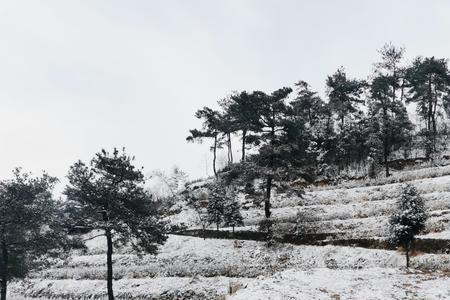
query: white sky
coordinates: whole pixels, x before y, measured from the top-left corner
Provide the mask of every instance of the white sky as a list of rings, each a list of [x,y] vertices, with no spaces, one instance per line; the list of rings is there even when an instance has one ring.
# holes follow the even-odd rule
[[[215,106],[216,101],[235,90],[263,90],[268,92],[283,86],[291,86],[300,79],[307,81],[323,94],[326,75],[333,73],[340,65],[345,66],[350,76],[365,78],[378,58],[376,50],[389,41],[407,48],[407,59],[417,55],[450,57],[450,1],[361,1],[269,1],[259,0],[99,1],[95,0],[75,1],[39,1],[1,0],[0,6],[0,178],[9,177],[12,169],[17,166],[36,173],[43,169],[63,180],[70,165],[78,159],[88,161],[100,148],[125,147],[146,170],[168,169],[175,163],[194,178],[205,175],[205,160],[211,158],[207,145],[186,144],[187,130],[201,125],[192,114],[202,106]]]

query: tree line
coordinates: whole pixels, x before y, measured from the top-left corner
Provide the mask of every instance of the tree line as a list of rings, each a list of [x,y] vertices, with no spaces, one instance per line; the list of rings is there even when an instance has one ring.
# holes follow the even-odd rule
[[[426,160],[432,160],[446,143],[448,125],[446,121],[450,111],[450,73],[447,59],[417,56],[410,64],[404,64],[405,49],[388,43],[379,50],[380,60],[374,64],[373,71],[367,79],[350,78],[343,66],[326,78],[326,99],[322,99],[305,81],[298,81],[293,88],[284,87],[269,93],[261,91],[249,91],[235,92],[218,102],[219,109],[204,107],[195,112],[195,117],[202,121],[202,128],[189,130],[188,142],[212,140],[211,150],[213,154],[213,172],[218,179],[241,184],[249,191],[264,201],[265,215],[270,229],[270,200],[273,189],[302,194],[301,190],[287,184],[300,178],[310,182],[319,177],[333,176],[352,166],[368,164],[368,176],[375,177],[379,171],[379,166],[383,166],[385,176],[390,176],[390,159],[397,153],[407,158],[413,150],[422,149]],[[222,170],[216,170],[217,150],[224,147],[228,154],[228,165]],[[232,135],[240,137],[241,162],[233,161]],[[417,123],[410,120],[407,109],[411,104],[415,108],[418,118]],[[258,190],[251,187],[255,180],[263,180]]]
[[[349,78],[343,66],[326,78],[326,101],[304,81],[297,82],[294,89],[285,87],[268,94],[261,91],[250,91],[235,92],[218,102],[219,109],[204,107],[195,113],[195,117],[203,122],[201,129],[192,129],[186,140],[191,141],[212,140],[213,170],[217,177],[217,149],[227,148],[229,164],[233,163],[231,136],[235,135],[240,137],[241,162],[246,162],[249,150],[254,150],[248,159],[254,159],[255,151],[264,152],[267,144],[273,147],[284,146],[289,148],[290,159],[305,166],[328,164],[342,168],[371,158],[383,164],[386,176],[390,176],[388,161],[393,152],[399,149],[411,150],[413,137],[417,137],[417,147],[423,150],[428,159],[439,150],[438,138],[447,132],[447,124],[439,121],[445,119],[444,113],[450,112],[450,73],[447,59],[440,59],[433,57],[416,57],[409,66],[403,64],[405,49],[387,43],[379,52],[381,56],[380,62],[375,63],[373,72],[366,80]],[[406,107],[414,102],[419,121],[414,125],[409,118]]]

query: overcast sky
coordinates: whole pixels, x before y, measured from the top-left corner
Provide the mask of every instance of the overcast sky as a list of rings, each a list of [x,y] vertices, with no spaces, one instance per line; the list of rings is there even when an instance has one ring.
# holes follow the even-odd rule
[[[0,8],[0,178],[10,177],[10,170],[17,166],[36,173],[42,170],[63,179],[70,165],[78,159],[86,161],[102,148],[125,147],[147,171],[158,169],[166,170],[177,164],[193,178],[205,175],[205,161],[211,157],[207,145],[186,144],[185,139],[189,129],[200,125],[193,115],[195,110],[203,106],[215,106],[216,101],[235,90],[263,90],[268,92],[283,86],[291,86],[301,78],[323,93],[326,75],[333,73],[340,65],[345,66],[350,77],[366,78],[378,56],[376,50],[389,41],[407,48],[407,59],[417,55],[450,57],[450,1],[368,1],[336,1],[226,0],[95,1],[37,1],[1,0]]]

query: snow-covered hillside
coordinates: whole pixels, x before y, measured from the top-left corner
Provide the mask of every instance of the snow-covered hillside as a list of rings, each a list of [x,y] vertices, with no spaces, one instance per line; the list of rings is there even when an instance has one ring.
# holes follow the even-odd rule
[[[136,256],[127,246],[120,249],[113,255],[116,299],[229,299],[303,299],[450,299],[450,255],[415,252],[411,260],[411,270],[404,269],[405,257],[400,251],[326,245],[322,246],[279,244],[268,248],[265,242],[237,240],[205,239],[198,237],[170,235],[166,244],[161,247],[158,255]],[[382,179],[371,182],[354,181],[342,183],[336,186],[326,186],[307,188],[304,198],[273,195],[273,215],[278,224],[287,224],[286,228],[293,228],[298,225],[305,231],[320,233],[334,233],[333,238],[382,238],[386,236],[387,220],[400,193],[403,181],[414,185],[425,199],[429,218],[425,231],[419,238],[447,239],[449,235],[450,207],[450,166],[397,173],[386,183]],[[12,299],[104,299],[106,295],[106,273],[105,241],[100,237],[88,241],[88,251],[74,250],[68,259],[55,261],[51,268],[32,273],[27,280],[12,283],[9,292]],[[239,199],[247,207],[243,210],[245,226],[237,230],[255,230],[263,215],[262,209],[251,204],[240,194]],[[173,222],[195,228],[200,226],[196,212],[184,204],[179,204],[171,218]]]
[[[449,228],[450,216],[450,166],[428,168],[394,173],[392,177],[373,180],[359,180],[344,182],[336,186],[324,186],[307,188],[304,197],[288,196],[281,194],[272,196],[272,217],[283,230],[293,234],[299,225],[303,233],[325,233],[341,239],[356,238],[373,238],[386,237],[388,226],[387,221],[401,192],[402,184],[407,182],[414,185],[425,199],[429,218],[426,225],[425,233],[439,232]],[[242,194],[238,196],[243,206],[244,226],[242,230],[256,230],[260,221],[264,219],[264,211],[261,206],[252,205]],[[191,208],[185,206],[180,212],[171,218],[172,222],[194,228],[201,227],[197,213]],[[195,184],[201,186],[204,182]]]

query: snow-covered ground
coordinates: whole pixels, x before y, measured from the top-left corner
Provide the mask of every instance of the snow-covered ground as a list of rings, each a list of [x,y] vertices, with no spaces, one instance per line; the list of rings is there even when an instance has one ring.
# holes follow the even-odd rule
[[[300,270],[290,269],[267,276],[263,276],[249,282],[246,287],[240,290],[230,298],[234,300],[261,299],[281,300],[286,299],[303,299],[314,300],[324,299],[355,300],[362,299],[366,300],[405,299],[450,299],[450,279],[446,274],[440,273],[414,272],[409,273],[403,270],[395,269],[373,268],[357,270],[336,270],[319,268],[304,271]]]
[[[241,288],[229,299],[450,299],[450,255],[414,253],[411,259],[411,272],[404,270],[405,258],[402,252],[396,251],[334,246],[315,246],[280,244],[270,248],[263,242],[208,239],[184,236],[170,235],[166,244],[161,247],[158,255],[137,256],[126,247],[116,250],[114,256],[114,283],[117,299],[225,299],[230,286]],[[422,239],[450,239],[450,167],[438,167],[397,173],[390,179],[345,182],[336,186],[316,187],[309,188],[303,198],[273,195],[273,216],[277,223],[293,229],[297,224],[306,232],[331,233],[340,238],[381,238],[386,236],[388,218],[401,191],[401,183],[408,182],[413,184],[424,197],[429,218]],[[88,241],[88,251],[73,251],[68,259],[55,261],[51,268],[30,274],[28,280],[11,283],[9,291],[11,299],[22,300],[41,299],[104,299],[106,287],[105,276],[106,270],[105,242],[102,236]],[[200,227],[198,214],[183,203],[175,210],[180,212],[171,217],[172,223],[193,228]],[[243,212],[245,225],[239,230],[255,230],[260,220],[264,218],[262,207],[256,207],[239,195],[246,208]]]
[[[143,279],[131,279],[115,281],[116,297],[120,299],[231,299],[235,300],[268,299],[274,300],[281,299],[342,299],[363,300],[410,299],[450,299],[450,278],[447,274],[440,272],[434,272],[408,271],[397,269],[374,268],[351,270],[345,269],[313,268],[308,270],[289,269],[265,276],[260,276],[256,278],[232,278],[222,277],[206,278],[202,277],[188,278],[174,278],[170,277]],[[70,295],[71,299],[94,299],[85,296],[95,294],[95,299],[105,299],[104,293],[93,291],[105,291],[105,281],[82,281],[68,280],[54,281],[44,280],[23,283],[21,288],[30,288],[29,296],[65,297]],[[236,293],[225,298],[228,293],[229,287],[234,285],[240,287]],[[12,298],[18,300],[23,298]]]
[[[318,289],[350,295],[340,299],[366,299],[357,297],[349,298],[353,290],[358,291],[358,282],[362,285],[366,284],[374,289],[383,284],[389,274],[395,274],[391,287],[398,283],[399,294],[403,284],[436,278],[436,284],[441,284],[440,290],[446,285],[450,288],[450,280],[443,271],[450,272],[450,259],[449,255],[421,254],[412,257],[411,264],[413,268],[425,272],[418,275],[409,275],[402,271],[405,260],[401,252],[394,251],[332,246],[301,246],[282,244],[268,248],[264,242],[208,239],[171,235],[158,256],[146,255],[139,257],[126,251],[114,256],[114,270],[116,275],[115,288],[119,299],[155,299],[173,299],[177,294],[183,299],[212,299],[226,294],[230,284],[236,282],[247,287],[237,294],[238,299],[258,299],[249,296],[261,289],[268,288],[267,295],[275,295],[290,286],[294,294],[302,290],[305,295],[317,293],[316,298],[296,298],[300,299],[332,299]],[[28,280],[12,284],[10,289],[13,296],[41,297],[60,299],[92,299],[88,297],[103,297],[105,289],[105,256],[100,246],[103,241],[99,237],[90,246],[89,252],[83,255],[74,253],[68,260],[48,270],[34,273]],[[329,286],[329,282],[334,276],[339,283]],[[371,299],[404,299],[402,298],[367,298]],[[285,299],[268,297],[259,299]],[[378,295],[386,295],[386,291]]]

